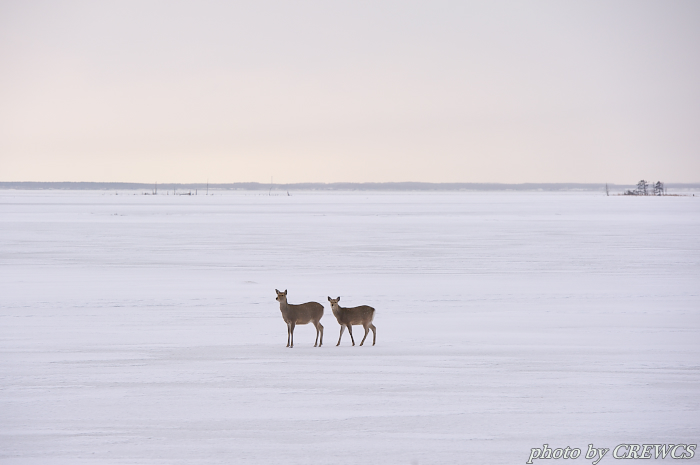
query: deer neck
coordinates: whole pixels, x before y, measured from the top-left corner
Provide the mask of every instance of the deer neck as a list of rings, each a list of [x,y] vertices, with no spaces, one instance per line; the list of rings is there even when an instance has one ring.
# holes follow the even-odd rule
[[[283,314],[287,314],[289,308],[288,304],[286,300],[282,301],[280,301],[280,309]]]

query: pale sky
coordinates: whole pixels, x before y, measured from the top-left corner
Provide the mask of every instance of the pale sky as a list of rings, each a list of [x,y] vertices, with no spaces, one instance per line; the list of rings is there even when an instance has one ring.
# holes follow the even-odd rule
[[[342,182],[424,181],[429,182],[591,182],[634,183],[642,178],[670,182],[700,182],[700,1],[597,1],[477,2],[400,1],[304,2],[280,1],[223,2],[131,1],[40,2],[0,0],[0,181],[248,182]]]

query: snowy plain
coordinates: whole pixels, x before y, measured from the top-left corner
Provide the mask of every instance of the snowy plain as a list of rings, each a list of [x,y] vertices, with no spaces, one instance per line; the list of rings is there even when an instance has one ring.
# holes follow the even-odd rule
[[[216,192],[212,196],[134,195],[134,191],[0,191],[0,464],[525,464],[532,447],[613,447],[621,443],[698,443],[700,438],[700,197],[608,197],[599,193],[425,192],[419,193],[315,192],[268,196],[259,192]],[[338,327],[326,297],[342,297],[341,304],[376,307],[377,346],[351,347],[347,331],[337,348]],[[274,290],[288,290],[290,304],[316,300],[325,306],[323,348],[314,348],[314,326],[297,326],[294,349],[285,348],[286,334]],[[600,464],[618,463],[609,453]],[[565,463],[592,463],[583,457]]]

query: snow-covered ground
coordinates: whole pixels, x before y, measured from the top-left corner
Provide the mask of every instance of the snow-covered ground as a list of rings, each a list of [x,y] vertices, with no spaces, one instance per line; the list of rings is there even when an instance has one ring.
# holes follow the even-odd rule
[[[155,463],[172,464],[524,464],[533,447],[614,447],[621,443],[698,443],[700,438],[700,197],[611,197],[587,193],[296,193],[288,197],[239,192],[218,192],[212,196],[158,196],[70,191],[1,191],[0,196],[0,464],[58,464]],[[335,347],[339,331],[326,296],[338,297],[347,306],[366,304],[376,307],[377,346],[351,347],[347,331],[340,347]],[[313,348],[315,329],[310,325],[296,327],[295,348],[286,349],[286,328],[275,300],[275,288],[288,291],[290,304],[314,300],[326,306],[324,347]],[[609,453],[600,463],[617,463]],[[592,463],[582,456],[573,463]]]

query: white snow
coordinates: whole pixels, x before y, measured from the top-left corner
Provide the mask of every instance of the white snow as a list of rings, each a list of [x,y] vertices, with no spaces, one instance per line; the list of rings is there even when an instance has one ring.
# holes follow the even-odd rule
[[[698,443],[700,428],[700,197],[629,198],[587,193],[413,193],[319,192],[277,196],[251,192],[218,192],[212,196],[135,195],[131,192],[1,191],[0,196],[0,464],[240,463],[245,464],[524,464],[533,447],[613,447],[621,443]],[[351,347],[347,332],[337,348],[338,327],[326,298],[341,296],[345,306],[368,304],[376,308],[377,346]],[[294,349],[285,349],[286,335],[274,289],[288,290],[290,304],[315,300],[325,305],[323,348],[313,348],[314,326],[297,326]],[[359,345],[363,329],[357,326],[354,334]],[[600,464],[618,462],[608,454]]]

